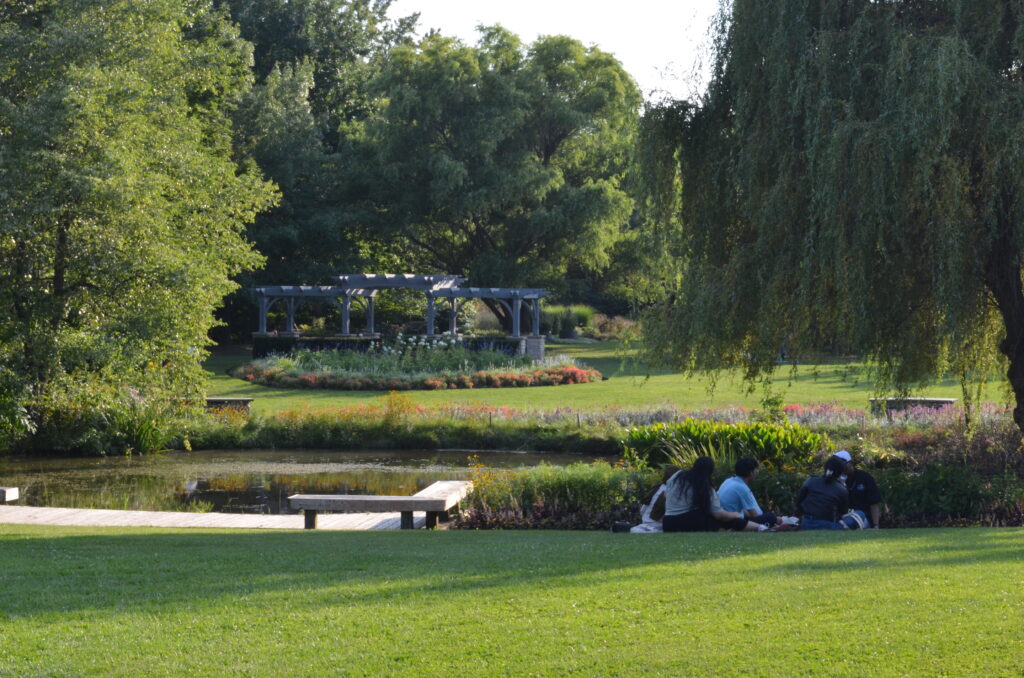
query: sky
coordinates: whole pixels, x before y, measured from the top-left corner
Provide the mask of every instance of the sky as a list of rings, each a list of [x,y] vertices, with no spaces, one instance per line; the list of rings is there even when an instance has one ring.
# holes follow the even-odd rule
[[[458,37],[471,45],[477,41],[476,25],[499,24],[517,34],[528,44],[541,35],[564,34],[614,54],[636,80],[647,99],[688,98],[702,90],[708,78],[708,53],[710,24],[718,10],[719,0],[394,0],[389,12],[393,18],[420,12],[419,36],[436,27],[442,34]]]

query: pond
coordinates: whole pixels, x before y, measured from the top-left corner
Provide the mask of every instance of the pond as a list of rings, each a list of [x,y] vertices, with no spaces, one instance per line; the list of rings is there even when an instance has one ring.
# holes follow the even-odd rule
[[[236,450],[230,451],[172,452],[141,457],[61,458],[36,458],[0,457],[0,485],[18,487],[22,497],[15,504],[56,507],[178,511],[208,511],[269,514],[288,513],[287,497],[294,493],[400,495],[411,495],[438,480],[470,478],[472,464],[497,469],[528,467],[544,462],[555,466],[594,459],[577,455],[543,453],[440,451],[327,451]]]

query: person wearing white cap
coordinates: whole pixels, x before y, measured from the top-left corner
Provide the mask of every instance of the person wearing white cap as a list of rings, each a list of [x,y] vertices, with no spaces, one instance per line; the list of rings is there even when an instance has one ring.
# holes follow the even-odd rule
[[[878,529],[880,524],[880,514],[881,496],[874,478],[865,471],[857,469],[851,454],[847,451],[842,450],[833,455],[845,461],[846,465],[844,482],[849,494],[849,508],[863,511],[868,519],[870,528]]]

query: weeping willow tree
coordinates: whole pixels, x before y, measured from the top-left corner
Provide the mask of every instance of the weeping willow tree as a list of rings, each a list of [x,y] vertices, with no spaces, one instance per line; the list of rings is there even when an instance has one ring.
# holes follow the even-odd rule
[[[950,371],[972,384],[1002,361],[1016,399],[1015,422],[1024,429],[1024,288],[1021,277],[1024,216],[1024,2],[1002,0],[739,0],[724,3],[716,33],[714,70],[708,90],[699,101],[668,103],[646,115],[650,187],[662,205],[678,205],[681,228],[673,242],[679,282],[647,319],[649,355],[685,371],[742,368],[752,383],[772,374],[782,345],[797,350],[840,344],[864,353],[877,367],[878,389],[904,392]]]

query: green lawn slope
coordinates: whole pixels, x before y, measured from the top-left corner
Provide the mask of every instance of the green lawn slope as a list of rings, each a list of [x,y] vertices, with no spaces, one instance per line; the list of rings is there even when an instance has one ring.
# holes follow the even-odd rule
[[[598,383],[550,387],[406,392],[416,402],[428,404],[453,403],[484,403],[521,409],[551,409],[562,407],[593,409],[608,407],[640,408],[670,403],[685,409],[721,408],[733,405],[751,408],[758,407],[763,396],[760,390],[750,393],[746,384],[735,374],[722,376],[713,393],[705,379],[663,372],[647,375],[643,367],[624,361],[620,345],[614,342],[549,346],[549,353],[565,353],[601,371],[609,379]],[[237,352],[218,352],[206,364],[211,374],[208,384],[209,395],[227,397],[253,397],[255,411],[267,413],[311,407],[315,408],[350,405],[380,396],[374,392],[277,389],[254,385],[227,375],[228,370],[248,360],[247,353]],[[860,363],[824,365],[799,365],[794,373],[789,366],[781,367],[773,387],[789,403],[837,402],[847,407],[865,409],[872,394],[872,385]],[[946,378],[931,387],[914,392],[920,396],[960,398],[959,382]],[[992,398],[999,398],[998,389],[990,389]]]
[[[1024,531],[1017,529],[963,529],[833,533],[630,535],[576,532],[261,532],[29,527],[0,525],[0,676],[47,676],[502,676],[1014,676],[1024,674],[1024,644],[1019,631],[1024,612]]]

